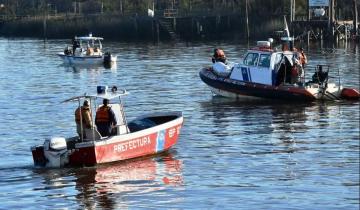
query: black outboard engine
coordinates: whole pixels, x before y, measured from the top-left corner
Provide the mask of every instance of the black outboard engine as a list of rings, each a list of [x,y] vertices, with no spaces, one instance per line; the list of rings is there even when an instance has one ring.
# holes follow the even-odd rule
[[[104,55],[104,62],[103,60],[104,65],[111,65],[111,58],[112,56],[110,52],[106,52]]]

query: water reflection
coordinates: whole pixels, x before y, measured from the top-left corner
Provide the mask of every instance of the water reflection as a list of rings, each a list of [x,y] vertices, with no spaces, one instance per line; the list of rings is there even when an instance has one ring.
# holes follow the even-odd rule
[[[226,98],[214,96],[211,101],[201,102],[203,117],[207,119],[211,119],[214,125],[213,126],[217,128],[225,129],[229,127],[231,122],[235,121],[238,123],[234,126],[240,126],[250,128],[243,131],[247,134],[269,134],[281,130],[285,132],[290,132],[294,131],[301,132],[305,132],[307,128],[305,124],[307,117],[305,110],[308,107],[313,106],[313,104],[285,103],[277,101],[270,101],[266,100],[256,101],[238,101]]]
[[[75,196],[80,206],[89,209],[99,208],[106,209],[127,208],[126,197],[130,195],[152,193],[150,192],[160,191],[169,186],[173,187],[182,186],[183,182],[182,169],[183,165],[181,161],[173,157],[174,151],[170,151],[151,158],[150,157],[120,162],[93,167],[83,168],[44,170],[38,170],[37,173],[41,174],[44,180],[44,185],[43,189],[51,189],[69,186],[70,182],[68,176],[71,175],[73,180],[71,182],[75,182],[76,195]]]
[[[83,64],[75,64],[77,65],[65,64],[64,63],[59,65],[60,68],[64,68],[66,71],[71,72],[78,73],[81,71],[87,70],[88,71],[96,71],[109,70],[114,73],[117,71],[117,63],[113,63],[105,65],[97,65],[91,64],[93,65]]]

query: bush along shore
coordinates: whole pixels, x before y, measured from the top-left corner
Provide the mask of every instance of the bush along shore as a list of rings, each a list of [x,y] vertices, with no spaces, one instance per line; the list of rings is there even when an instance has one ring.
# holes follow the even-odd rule
[[[128,17],[112,15],[89,15],[87,16],[74,16],[25,18],[0,22],[0,36],[7,37],[25,37],[55,39],[68,39],[78,35],[85,35],[91,32],[95,35],[104,37],[108,40],[129,41],[163,41],[176,39],[180,39],[189,41],[193,40],[232,39],[242,39],[246,38],[246,29],[245,18],[239,15],[211,16],[198,16],[175,18],[161,18],[142,16],[132,16]],[[275,17],[264,19],[254,17],[250,22],[249,33],[251,38],[265,38],[270,37],[274,30],[283,28],[282,17]]]

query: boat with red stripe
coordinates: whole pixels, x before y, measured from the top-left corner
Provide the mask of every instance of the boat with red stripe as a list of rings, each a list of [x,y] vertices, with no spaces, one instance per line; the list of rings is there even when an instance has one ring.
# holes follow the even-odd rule
[[[55,167],[74,166],[87,166],[124,160],[145,156],[157,154],[168,150],[177,143],[183,123],[183,119],[182,112],[177,111],[169,112],[161,112],[143,115],[134,119],[128,123],[125,116],[124,107],[121,98],[129,93],[125,90],[117,90],[116,86],[110,90],[105,86],[100,86],[96,94],[90,95],[86,94],[65,100],[64,102],[77,102],[79,107],[84,100],[89,100],[95,111],[97,107],[96,100],[107,99],[113,102],[109,104],[114,112],[117,123],[113,128],[113,132],[108,136],[101,136],[96,127],[88,128],[80,121],[81,125],[81,130],[80,134],[69,138],[59,137],[53,137],[45,140],[44,144],[31,147],[34,163],[37,166]],[[117,99],[118,103],[112,103]]]
[[[220,49],[214,49],[213,65],[201,69],[199,73],[200,78],[210,89],[214,94],[229,97],[240,99],[273,99],[306,101],[323,100],[339,100],[343,99],[360,100],[360,94],[357,89],[343,87],[340,83],[340,79],[330,75],[331,66],[319,64],[315,66],[311,79],[306,80],[307,68],[304,67],[307,61],[306,56],[301,49],[297,50],[294,46],[294,39],[290,36],[285,17],[284,18],[286,36],[281,38],[282,41],[281,50],[272,47],[273,39],[266,41],[258,41],[257,46],[248,50],[241,63],[228,64],[224,52]],[[340,74],[338,70],[337,74],[338,78]],[[337,83],[332,81],[338,81]]]

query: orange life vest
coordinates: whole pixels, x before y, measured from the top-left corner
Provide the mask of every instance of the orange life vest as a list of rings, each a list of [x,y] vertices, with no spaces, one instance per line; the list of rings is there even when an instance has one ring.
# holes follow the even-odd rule
[[[80,108],[77,108],[75,112],[75,119],[76,123],[80,123]],[[81,107],[82,120],[84,124],[85,123],[86,123],[84,115],[85,112],[88,111],[89,108],[87,108]]]
[[[100,123],[106,122],[110,122],[110,115],[109,113],[110,107],[106,106],[102,106],[97,110],[96,114],[96,118],[95,121]]]
[[[304,53],[300,53],[299,59],[301,64],[303,65],[307,63],[306,57]]]

